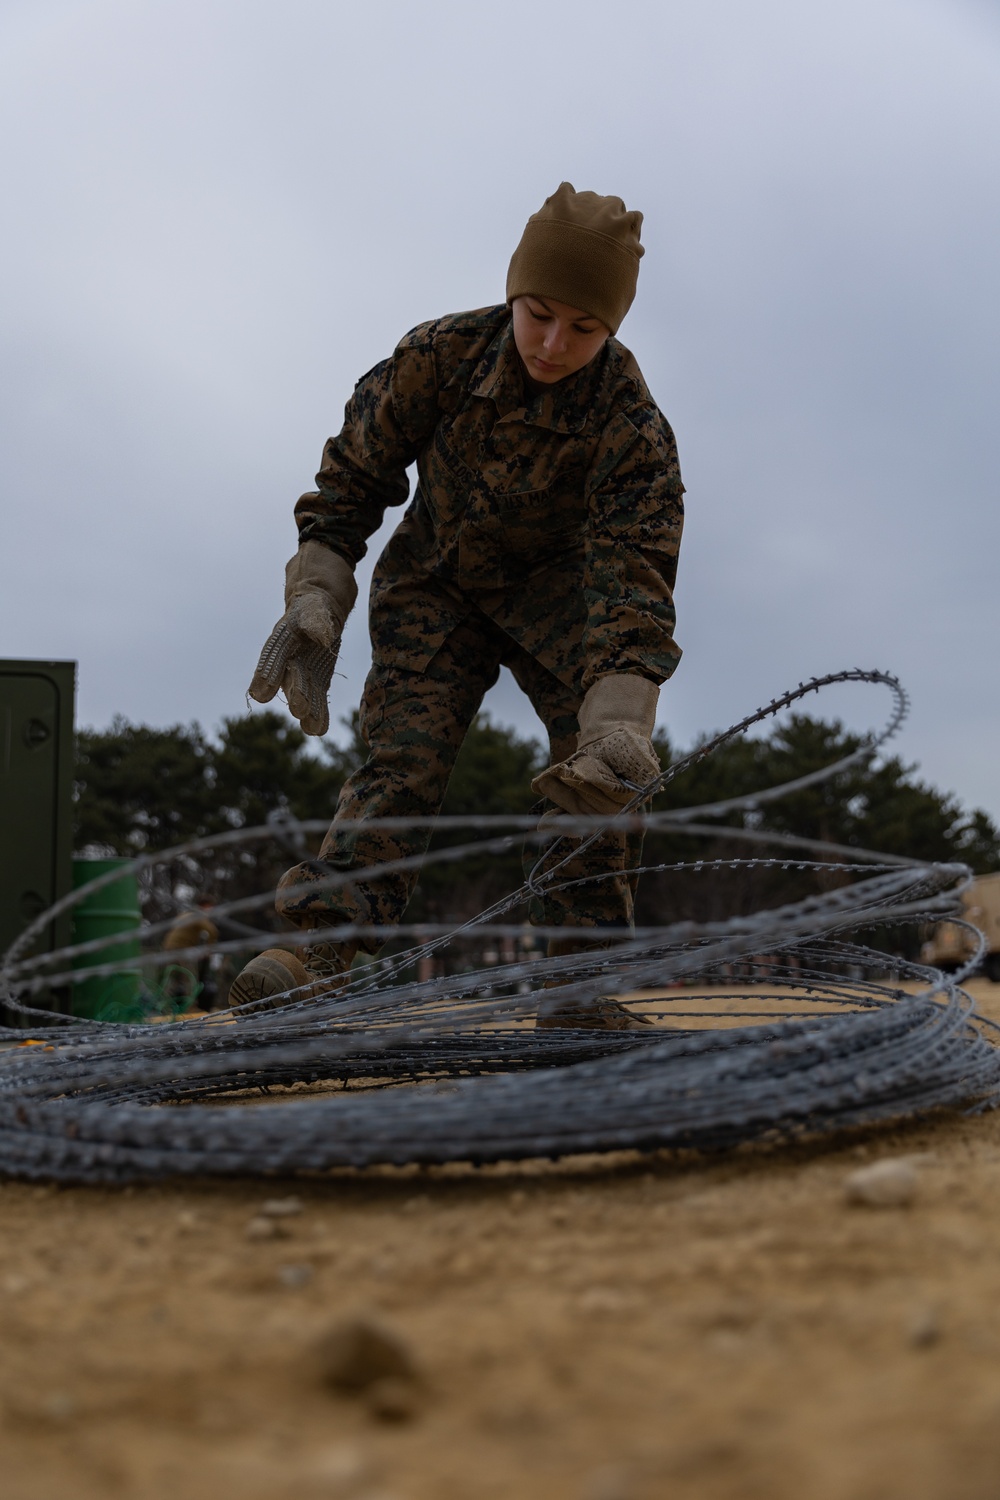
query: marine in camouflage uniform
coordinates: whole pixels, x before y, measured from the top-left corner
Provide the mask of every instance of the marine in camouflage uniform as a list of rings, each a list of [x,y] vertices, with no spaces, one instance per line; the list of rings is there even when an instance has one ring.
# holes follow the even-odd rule
[[[430,839],[429,821],[404,833],[365,827],[379,817],[432,819],[440,807],[455,758],[484,695],[507,665],[545,725],[554,766],[576,751],[579,707],[596,682],[623,673],[659,686],[678,664],[673,593],[683,516],[683,492],[674,438],[628,349],[609,336],[594,359],[564,379],[542,386],[525,377],[508,303],[423,323],[356,384],[340,435],[327,441],[316,490],[302,496],[295,507],[301,555],[355,568],[389,506],[406,503],[408,465],[416,464],[418,482],[412,501],[375,567],[369,603],[373,661],[361,704],[361,729],[370,756],[342,789],[337,813],[317,858],[290,869],[279,886],[278,909],[300,926],[391,925],[403,916],[417,873],[367,874],[326,889],[309,889],[314,882],[421,854]],[[549,894],[532,905],[531,919],[547,926],[629,928],[634,891],[624,872],[638,862],[638,841],[611,829],[559,872],[560,883],[598,874],[609,877]],[[564,858],[571,844],[560,839],[549,862]],[[360,946],[376,952],[379,940],[365,937]]]
[[[319,541],[357,565],[387,506],[407,499],[406,467],[416,462],[418,481],[413,501],[376,565],[369,604],[373,662],[361,704],[361,730],[371,756],[344,787],[334,822],[316,862],[289,871],[281,886],[377,863],[423,852],[431,830],[426,826],[404,835],[342,826],[347,820],[433,816],[440,807],[454,760],[484,695],[506,665],[546,726],[553,761],[563,761],[575,748],[578,706],[589,685],[606,672],[639,672],[661,683],[677,664],[672,595],[682,523],[682,488],[673,433],[650,396],[632,354],[613,338],[584,370],[540,393],[527,393],[512,335],[510,308],[506,304],[421,325],[356,385],[341,433],[327,443],[316,489],[296,504],[300,542]],[[291,919],[322,910],[336,920],[385,925],[401,918],[416,876],[408,872],[331,892],[278,900]],[[546,902],[543,923],[628,926],[632,896],[625,881],[603,881]],[[595,846],[586,871],[566,868],[565,879],[624,864],[623,838],[614,834]]]

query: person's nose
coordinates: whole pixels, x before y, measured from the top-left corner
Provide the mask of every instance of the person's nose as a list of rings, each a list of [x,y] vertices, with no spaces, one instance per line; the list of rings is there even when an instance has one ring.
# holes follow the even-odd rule
[[[565,353],[567,346],[567,332],[555,318],[546,329],[544,345],[547,356],[556,356]]]

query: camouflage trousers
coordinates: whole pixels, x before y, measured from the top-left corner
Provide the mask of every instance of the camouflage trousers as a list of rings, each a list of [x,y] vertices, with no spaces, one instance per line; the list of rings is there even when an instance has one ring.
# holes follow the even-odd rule
[[[425,853],[457,754],[487,690],[497,681],[501,665],[507,666],[546,727],[553,764],[574,753],[578,732],[577,712],[583,693],[566,685],[532,657],[485,614],[474,608],[448,637],[420,672],[376,658],[367,679],[360,711],[360,730],[370,753],[364,764],[344,783],[334,819],[316,858],[289,869],[278,886],[277,909],[300,926],[332,925],[393,926],[401,920],[419,875],[415,869],[371,873],[373,867]],[[539,875],[561,863],[553,888],[530,900],[528,916],[538,926],[615,929],[623,937],[632,926],[635,878],[626,873],[640,864],[642,834],[608,830],[578,855],[582,840],[556,836],[543,851],[536,843],[525,844],[524,868]],[[317,891],[291,889],[355,871],[365,871],[363,877]],[[425,821],[404,831],[368,827],[373,819],[417,818]],[[375,954],[386,937],[364,936],[358,945]],[[547,801],[532,809],[540,815],[560,811]],[[576,948],[568,933],[558,952]]]

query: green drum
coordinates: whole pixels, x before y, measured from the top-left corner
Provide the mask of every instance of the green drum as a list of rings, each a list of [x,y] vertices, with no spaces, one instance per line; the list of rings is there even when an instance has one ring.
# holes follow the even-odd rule
[[[122,935],[122,940],[73,959],[73,968],[141,959],[141,947],[138,931],[141,921],[136,876],[132,874],[110,883],[84,898],[73,910],[72,944]],[[77,1016],[109,1021],[136,1021],[142,1019],[143,1009],[140,1001],[141,974],[138,961],[134,971],[100,976],[76,982],[73,986],[72,1011]],[[74,858],[72,867],[73,887],[78,889],[102,875],[126,866],[131,862],[122,858],[99,859]]]

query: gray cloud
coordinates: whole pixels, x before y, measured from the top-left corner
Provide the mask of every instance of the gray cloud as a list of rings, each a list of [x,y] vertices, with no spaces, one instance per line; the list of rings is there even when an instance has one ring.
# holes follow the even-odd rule
[[[6,498],[0,588],[4,654],[80,659],[80,722],[106,723],[116,710],[158,724],[239,713],[259,645],[280,609],[281,565],[294,546],[291,504],[310,479],[354,381],[420,319],[500,298],[507,260],[525,218],[561,178],[621,196],[646,214],[640,296],[622,331],[677,432],[690,506],[678,596],[684,662],[662,698],[661,718],[680,742],[725,723],[804,675],[857,664],[890,666],[908,682],[915,710],[899,749],[936,783],[1000,814],[995,758],[998,517],[995,454],[1000,33],[988,6],[912,0],[649,1],[611,10],[590,0],[413,6],[219,0],[52,4],[0,7],[0,116],[11,151],[0,175],[8,228],[0,247],[4,390],[1,452]],[[358,701],[368,653],[361,613],[350,622],[337,689],[343,713]],[[488,700],[498,717],[534,730],[531,711],[505,679]],[[881,710],[858,691],[821,705],[862,727]]]

